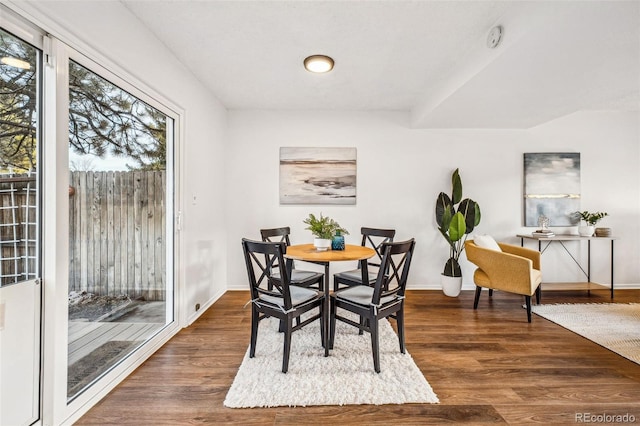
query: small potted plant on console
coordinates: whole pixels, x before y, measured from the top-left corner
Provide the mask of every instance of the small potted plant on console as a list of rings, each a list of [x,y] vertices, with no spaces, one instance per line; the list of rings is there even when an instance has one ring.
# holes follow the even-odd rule
[[[580,225],[578,228],[578,232],[580,236],[590,237],[593,236],[595,229],[595,225],[602,219],[609,214],[605,212],[595,212],[583,211],[581,212],[576,212],[580,219],[586,223],[586,225]]]

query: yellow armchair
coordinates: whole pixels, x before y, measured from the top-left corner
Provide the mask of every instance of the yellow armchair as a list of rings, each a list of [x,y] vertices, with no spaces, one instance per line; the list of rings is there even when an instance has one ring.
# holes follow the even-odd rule
[[[478,267],[474,273],[474,282],[476,286],[474,309],[477,309],[480,294],[483,287],[488,288],[490,297],[494,289],[519,294],[525,296],[528,322],[531,322],[531,296],[536,293],[536,303],[540,304],[540,287],[542,276],[540,269],[540,255],[538,251],[513,245],[498,243],[501,251],[480,247],[472,240],[466,240],[465,245],[467,259]]]

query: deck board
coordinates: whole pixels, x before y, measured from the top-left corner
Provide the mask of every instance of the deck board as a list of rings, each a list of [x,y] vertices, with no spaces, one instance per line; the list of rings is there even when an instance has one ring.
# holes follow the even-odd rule
[[[68,365],[70,365],[87,355],[108,341],[143,341],[147,339],[157,332],[164,325],[160,324],[134,323],[119,322],[121,323],[107,322],[79,322],[69,321]]]

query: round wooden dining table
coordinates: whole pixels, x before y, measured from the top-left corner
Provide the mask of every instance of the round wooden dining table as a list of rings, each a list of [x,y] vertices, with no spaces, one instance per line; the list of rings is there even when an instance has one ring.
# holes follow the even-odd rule
[[[340,261],[363,261],[372,257],[376,254],[375,250],[369,247],[345,244],[344,250],[330,250],[320,251],[315,248],[313,244],[302,244],[288,246],[285,256],[288,259],[304,261],[319,264],[324,266],[324,309],[323,320],[325,332],[323,338],[325,352],[325,356],[329,356],[329,347],[328,343],[329,327],[330,278],[329,271],[329,266],[331,262]],[[360,262],[364,277],[368,276],[366,262]]]

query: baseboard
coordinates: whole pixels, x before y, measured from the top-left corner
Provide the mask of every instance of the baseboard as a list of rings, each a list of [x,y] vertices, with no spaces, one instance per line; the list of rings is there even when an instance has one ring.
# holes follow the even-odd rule
[[[430,283],[426,284],[418,284],[408,285],[407,288],[409,290],[442,290],[441,284],[437,283]],[[620,283],[622,284],[615,283],[614,287],[614,291],[627,289],[634,290],[640,289],[640,283]],[[463,284],[461,290],[475,290],[476,286],[473,284]],[[544,290],[549,291],[553,291],[553,288],[548,287]],[[610,288],[606,284],[603,289]]]
[[[407,287],[408,290],[442,290],[442,287],[440,283],[428,283],[424,284],[418,283],[408,284]],[[628,283],[620,284],[616,283],[613,290],[634,289],[640,289],[640,283]],[[249,290],[245,285],[239,286],[228,287],[226,291],[247,291]],[[476,287],[475,284],[463,283],[461,290],[475,290]]]
[[[224,290],[218,292],[201,306],[199,310],[194,312],[187,317],[187,323],[185,327],[189,326],[194,322],[210,307],[221,297],[223,296],[226,291]]]

